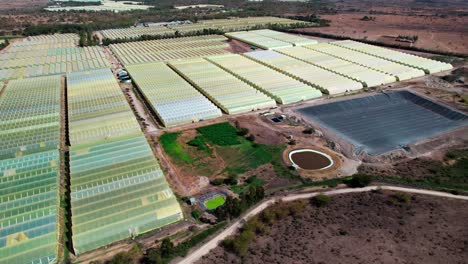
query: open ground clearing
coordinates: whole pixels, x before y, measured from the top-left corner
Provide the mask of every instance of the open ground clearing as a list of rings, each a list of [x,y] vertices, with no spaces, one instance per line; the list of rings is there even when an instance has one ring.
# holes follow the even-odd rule
[[[426,263],[438,263],[443,262],[462,263],[466,257],[465,248],[467,233],[465,220],[468,215],[465,209],[467,201],[428,196],[385,191],[361,193],[332,196],[331,201],[320,208],[308,201],[298,201],[270,208],[252,221],[246,222],[261,233],[250,234],[254,239],[245,246],[240,247],[241,251],[235,254],[219,246],[201,259],[198,263],[326,263],[330,262],[339,263],[361,262],[366,263],[405,263],[409,262]],[[248,241],[246,232],[244,236],[236,237],[240,241]]]
[[[351,38],[373,40],[385,43],[394,44],[398,44],[404,46],[410,46],[410,43],[400,42],[394,39],[399,36],[418,36],[418,40],[413,45],[424,49],[437,50],[459,53],[468,53],[468,30],[466,26],[468,19],[466,16],[452,16],[442,17],[430,15],[426,16],[415,16],[407,15],[355,13],[345,14],[327,15],[321,17],[331,21],[330,26],[326,27],[303,29],[305,31],[318,32],[341,36],[346,36]],[[375,20],[369,21],[360,20],[365,16],[375,17]]]

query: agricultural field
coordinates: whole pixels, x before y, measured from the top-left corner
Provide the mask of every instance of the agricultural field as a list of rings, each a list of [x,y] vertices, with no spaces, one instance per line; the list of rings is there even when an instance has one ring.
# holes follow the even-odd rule
[[[94,71],[71,73],[67,75],[69,106],[70,132],[70,164],[72,223],[74,253],[78,255],[120,240],[138,235],[178,221],[183,218],[179,205],[167,183],[162,171],[115,79],[108,68]]]
[[[407,80],[413,78],[420,77],[424,75],[424,71],[408,66],[382,58],[374,56],[368,54],[334,45],[330,43],[319,43],[321,44],[303,46],[306,48],[325,54],[366,67],[394,76],[398,81],[402,81]]]
[[[286,26],[300,24],[312,26],[312,23],[306,23],[301,21],[274,17],[249,17],[245,18],[218,19],[208,20],[200,20],[196,23],[192,24],[188,24],[160,26],[123,28],[104,30],[100,31],[101,35],[105,38],[113,40],[120,39],[125,39],[138,38],[144,35],[155,36],[173,36],[178,32],[183,35],[198,32],[205,30],[218,30],[223,32],[227,32],[251,29],[264,28],[274,25],[282,25]]]
[[[184,185],[189,187],[201,177],[207,177],[208,181],[221,183],[230,179],[237,179],[239,175],[255,173],[257,169],[273,164],[282,177],[288,177],[288,174],[281,170],[281,154],[285,147],[282,143],[277,145],[256,143],[252,141],[255,137],[246,130],[241,128],[237,128],[226,122],[183,131],[184,132],[168,132],[161,135],[158,139],[166,154],[182,174],[181,179]],[[240,194],[248,184],[236,186]],[[255,183],[263,183],[263,181],[258,181]]]
[[[245,56],[274,69],[287,75],[291,76],[319,89],[324,93],[333,95],[337,94],[341,94],[361,89],[363,88],[362,84],[358,82],[321,68],[316,66],[270,50],[264,51],[248,52],[244,54]]]
[[[148,41],[117,44],[110,45],[110,48],[117,58],[125,65],[159,61],[165,61],[185,58],[200,57],[229,53],[227,49],[228,45],[224,36],[216,35],[204,35],[206,36],[189,37]]]
[[[5,49],[0,52],[0,80],[23,78],[30,77],[48,75],[61,74],[69,72],[100,68],[110,66],[101,47],[77,47],[78,36],[75,34],[63,34],[61,35],[45,35],[29,37],[19,42],[14,42]]]
[[[391,83],[396,81],[396,78],[390,75],[344,60],[322,53],[302,47],[293,47],[291,48],[285,48],[277,50],[277,52],[287,55],[296,59],[301,60],[314,65],[341,75],[362,83],[364,87],[371,87]]]
[[[159,61],[158,63],[133,65],[126,68],[143,96],[150,106],[152,110],[165,127],[169,127],[219,117],[223,114],[217,107],[198,91],[165,64]]]
[[[0,136],[0,217],[0,226],[2,231],[0,235],[0,263],[48,263],[56,260],[59,245],[57,240],[58,234],[58,191],[60,155],[58,150],[60,143],[60,118],[61,80],[60,76],[50,76],[11,81],[5,89],[0,98],[0,109],[2,120]]]
[[[296,46],[301,46],[311,44],[316,44],[318,41],[294,35],[284,33],[277,31],[265,29],[263,30],[243,31],[226,33],[225,35],[230,38],[235,39],[266,50],[273,49]]]
[[[317,98],[322,95],[320,91],[310,86],[261,64],[258,63],[243,56],[235,54],[207,57],[206,59],[212,62],[232,74],[273,98],[275,99],[277,103],[285,104]]]
[[[406,261],[416,263],[463,263],[465,258],[464,250],[467,233],[465,220],[468,215],[465,209],[467,201],[395,192],[378,191],[367,193],[347,194],[322,198],[318,204],[317,199],[298,201],[274,205],[247,222],[238,234],[227,239],[196,263],[201,264],[228,263],[327,263],[354,263],[393,262]]]
[[[226,113],[231,114],[246,112],[265,108],[276,107],[275,101],[256,89],[206,60],[202,59],[188,59],[181,61],[173,61],[169,62],[170,67],[176,71],[204,94]]]

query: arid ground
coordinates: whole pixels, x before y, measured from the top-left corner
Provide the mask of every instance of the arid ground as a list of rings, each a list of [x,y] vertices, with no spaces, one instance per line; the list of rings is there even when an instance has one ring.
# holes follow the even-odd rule
[[[245,256],[239,257],[219,246],[197,263],[201,264],[222,263],[464,263],[467,258],[468,230],[466,223],[468,214],[466,201],[437,198],[426,196],[377,191],[377,192],[333,196],[331,203],[320,209],[308,201],[302,212],[293,217],[289,216],[284,217],[272,224],[263,235],[256,235]]]
[[[468,17],[466,16],[426,16],[396,15],[380,14],[376,15],[349,13],[329,15],[323,15],[322,18],[332,21],[329,27],[311,28],[304,30],[307,31],[318,32],[360,39],[367,39],[387,43],[404,45],[409,46],[409,43],[394,41],[395,37],[402,36],[418,36],[418,40],[413,45],[420,48],[460,53],[468,53]],[[370,16],[375,17],[375,20],[369,21],[360,20],[365,16]]]

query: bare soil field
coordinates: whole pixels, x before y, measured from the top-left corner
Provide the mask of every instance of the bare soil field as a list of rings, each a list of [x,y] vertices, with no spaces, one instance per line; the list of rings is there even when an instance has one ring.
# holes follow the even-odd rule
[[[246,254],[240,257],[219,246],[203,258],[197,264],[226,263],[387,263],[465,263],[467,258],[468,230],[466,222],[468,214],[466,201],[437,198],[426,196],[376,191],[378,192],[362,193],[333,196],[330,204],[320,208],[307,202],[300,213],[279,218],[261,234],[257,234],[249,246]]]
[[[48,0],[23,0],[19,1],[19,0],[14,1],[8,0],[0,0],[0,10],[13,10],[11,9],[20,10],[28,9],[41,8],[47,6]]]
[[[320,17],[331,21],[330,27],[311,28],[303,29],[304,31],[313,32],[318,32],[360,39],[367,39],[391,44],[408,45],[413,45],[420,48],[460,53],[468,53],[468,16],[451,16],[413,15],[377,14],[359,13],[338,13],[340,14],[324,15]],[[399,36],[418,36],[418,40],[413,44],[403,42],[399,42],[394,39]],[[369,21],[360,20],[365,16],[370,16],[375,17],[375,20]]]

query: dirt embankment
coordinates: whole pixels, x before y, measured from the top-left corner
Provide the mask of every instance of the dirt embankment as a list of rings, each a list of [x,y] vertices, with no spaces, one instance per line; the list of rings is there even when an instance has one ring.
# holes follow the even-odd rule
[[[321,209],[309,204],[299,216],[288,216],[278,221],[269,228],[265,235],[258,235],[250,245],[247,254],[241,258],[218,247],[198,262],[199,264],[224,263],[464,263],[467,257],[468,231],[466,223],[468,212],[465,208],[468,202],[420,195],[405,195],[392,192],[371,192],[334,196],[331,204]]]

